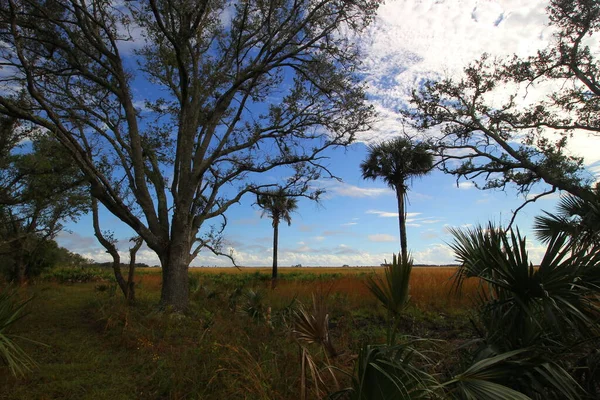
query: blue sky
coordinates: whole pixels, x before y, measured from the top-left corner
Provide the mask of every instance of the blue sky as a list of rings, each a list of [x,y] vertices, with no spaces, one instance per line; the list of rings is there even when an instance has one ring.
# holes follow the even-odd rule
[[[459,76],[462,68],[485,52],[500,56],[512,54],[527,55],[546,45],[552,36],[544,11],[546,1],[504,0],[440,0],[436,1],[396,0],[383,5],[375,22],[360,40],[364,45],[365,59],[362,74],[368,85],[368,97],[380,115],[373,130],[360,135],[358,142],[346,149],[329,152],[329,164],[333,173],[344,181],[323,181],[315,183],[328,190],[319,204],[302,199],[290,226],[280,226],[279,265],[378,265],[399,250],[397,209],[395,195],[382,181],[362,181],[359,164],[367,155],[367,144],[399,135],[406,127],[402,126],[397,110],[405,106],[410,90],[423,79]],[[516,208],[525,200],[510,190],[503,192],[481,191],[468,182],[461,182],[458,188],[454,177],[435,171],[429,175],[413,182],[409,194],[408,245],[417,264],[444,264],[453,262],[453,255],[447,244],[452,240],[448,227],[469,227],[491,221],[506,224]],[[227,211],[228,225],[225,231],[226,247],[232,250],[239,265],[254,266],[267,266],[271,264],[272,244],[272,227],[269,218],[263,218],[250,195]],[[59,244],[101,262],[110,259],[93,237],[90,216],[85,216],[76,223],[67,226],[70,232],[61,233],[58,238]],[[543,253],[543,247],[533,240],[531,229],[532,219],[543,209],[551,211],[558,198],[558,194],[528,206],[518,215],[517,224],[530,241],[530,256],[535,263]],[[571,147],[573,154],[584,156],[592,174],[598,169],[598,139],[578,134]],[[124,255],[127,250],[127,238],[133,235],[113,216],[106,213],[102,219],[104,227],[114,231]],[[202,253],[191,265],[231,265],[229,260]],[[159,264],[152,250],[142,249],[137,256],[140,262]]]

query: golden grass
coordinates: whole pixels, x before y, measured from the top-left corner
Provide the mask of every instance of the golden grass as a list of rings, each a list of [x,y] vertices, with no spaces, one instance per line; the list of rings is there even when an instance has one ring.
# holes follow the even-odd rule
[[[285,279],[280,280],[275,291],[268,297],[275,297],[283,302],[290,301],[295,297],[306,299],[317,292],[344,295],[353,306],[370,302],[375,306],[376,302],[369,291],[365,284],[365,276],[372,273],[381,274],[385,271],[383,267],[313,267],[291,268],[280,268],[280,276],[292,273],[323,275],[340,274],[342,275],[331,279],[310,281],[305,280]],[[478,283],[477,279],[467,279],[460,295],[453,292],[451,279],[456,270],[454,266],[439,266],[437,267],[413,267],[410,287],[411,303],[422,310],[438,311],[471,307]],[[205,267],[203,268],[190,268],[191,274],[210,275],[224,273],[236,275],[253,273],[270,274],[271,269],[262,267],[246,267],[238,269],[229,267]],[[158,290],[161,285],[160,269],[154,268],[142,269],[145,273],[138,275],[137,281],[146,289],[153,290]],[[269,282],[263,282],[265,288],[269,286]]]

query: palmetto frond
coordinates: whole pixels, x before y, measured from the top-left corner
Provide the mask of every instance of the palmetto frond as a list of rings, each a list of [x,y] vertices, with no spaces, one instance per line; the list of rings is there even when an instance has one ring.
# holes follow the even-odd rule
[[[461,265],[455,276],[455,284],[458,290],[467,277],[478,277],[483,283],[480,293],[482,302],[483,320],[489,335],[488,340],[507,349],[514,349],[527,346],[543,337],[562,338],[567,331],[581,338],[599,333],[595,320],[600,310],[597,297],[600,292],[600,246],[595,246],[574,251],[568,244],[568,235],[563,233],[552,237],[539,267],[535,267],[529,262],[525,240],[518,231],[505,232],[490,224],[487,229],[480,227],[466,231],[452,230],[455,240],[451,245]]]
[[[422,352],[418,350],[418,344],[426,341],[418,339],[407,339],[393,346],[383,345],[367,345],[363,346],[358,357],[355,375],[352,382],[352,386],[344,390],[333,394],[330,398],[335,399],[341,398],[354,400],[429,399],[442,398],[440,387],[435,377],[426,372],[424,366],[431,364],[431,360]]]
[[[28,371],[36,364],[33,359],[18,346],[14,340],[16,336],[11,335],[6,331],[17,321],[23,317],[23,309],[30,300],[20,301],[16,298],[16,292],[7,288],[0,288],[0,360],[6,364],[13,375],[21,375]]]
[[[333,346],[329,330],[329,314],[327,308],[325,296],[321,295],[317,296],[313,294],[312,301],[312,309],[307,309],[302,303],[295,312],[295,320],[294,333],[298,341],[303,344],[310,344],[314,343],[323,347],[331,357],[335,357],[337,354]]]
[[[567,233],[571,237],[571,241],[575,246],[584,247],[591,243],[600,244],[600,189],[596,188],[595,192],[599,196],[596,202],[587,201],[572,195],[567,195],[562,197],[558,205],[556,214],[544,212],[545,215],[536,217],[534,223],[534,228],[536,235],[542,242],[547,243],[555,235],[561,232]]]
[[[379,276],[368,277],[366,281],[366,286],[370,291],[388,311],[388,344],[392,345],[395,341],[395,337],[399,322],[399,315],[408,304],[410,298],[409,289],[410,277],[413,263],[411,259],[402,257],[398,260],[394,253],[391,264],[386,267],[383,278]]]
[[[480,400],[522,400],[558,398],[563,399],[580,399],[581,389],[569,374],[555,362],[539,356],[536,352],[526,348],[509,351],[498,354],[493,351],[486,353],[486,357],[478,359],[463,372],[441,385],[448,393],[450,398]]]

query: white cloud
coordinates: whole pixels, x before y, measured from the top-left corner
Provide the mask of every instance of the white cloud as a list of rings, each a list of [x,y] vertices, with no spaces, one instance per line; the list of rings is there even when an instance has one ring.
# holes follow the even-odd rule
[[[369,235],[368,237],[369,241],[374,242],[393,242],[397,241],[397,238],[391,235],[387,234],[377,234],[373,235]]]
[[[347,222],[349,223],[344,223],[340,225],[343,226],[347,227],[357,225],[357,222]]]
[[[424,250],[412,253],[415,264],[439,265],[452,264],[456,263],[453,252],[449,246],[445,244],[434,244]]]
[[[376,18],[366,33],[359,38],[366,53],[362,72],[367,85],[367,93],[380,118],[371,130],[358,136],[358,140],[368,142],[385,140],[411,131],[397,112],[408,107],[411,91],[428,79],[456,78],[462,75],[465,67],[486,53],[493,57],[505,58],[514,54],[523,57],[535,54],[538,50],[546,48],[552,41],[556,28],[548,23],[547,7],[549,0],[440,0],[436,1],[414,0],[395,0],[381,5]],[[533,86],[502,85],[488,98],[494,105],[514,93],[518,93],[517,102],[522,106],[529,105],[546,96],[564,82],[546,82]],[[590,167],[600,160],[600,154],[596,150],[600,145],[600,137],[583,132],[577,132],[569,142],[568,149],[571,154],[584,157],[586,165]],[[594,54],[600,52],[599,42],[595,36],[586,38],[586,43]],[[600,181],[600,167],[595,166],[590,172],[593,180]],[[434,129],[427,134],[436,134]]]
[[[327,194],[355,198],[372,198],[395,193],[391,189],[386,187],[378,188],[366,188],[353,185],[343,182],[328,180],[321,180],[317,182],[318,186],[326,190]]]
[[[475,188],[475,184],[473,182],[469,181],[462,181],[458,183],[458,189],[465,190],[467,190]]]
[[[376,210],[368,210],[367,209],[366,214],[372,214],[385,218],[398,218],[399,214],[398,212],[391,212]],[[422,213],[414,212],[412,213],[407,213],[407,218],[410,218],[415,217],[421,214]]]
[[[465,66],[485,52],[497,56],[504,56],[513,54],[528,55],[545,46],[551,38],[552,29],[546,25],[545,1],[515,0],[463,0],[441,1],[396,0],[381,5],[376,20],[369,29],[366,39],[362,38],[366,52],[363,72],[368,85],[368,94],[380,116],[380,120],[373,131],[360,136],[360,140],[370,141],[376,138],[383,139],[400,134],[404,128],[397,112],[406,106],[411,90],[419,85],[423,79],[437,79],[460,74]]]

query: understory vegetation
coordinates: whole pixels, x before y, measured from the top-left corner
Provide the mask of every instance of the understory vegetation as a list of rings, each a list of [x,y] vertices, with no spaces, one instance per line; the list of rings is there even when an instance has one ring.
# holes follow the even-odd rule
[[[349,385],[356,358],[363,343],[384,343],[386,335],[386,312],[370,294],[363,281],[374,273],[368,268],[324,269],[320,272],[283,268],[276,290],[270,290],[270,270],[242,270],[204,269],[190,272],[191,305],[185,314],[157,310],[156,301],[160,293],[160,272],[154,269],[139,269],[137,280],[138,297],[135,307],[129,307],[113,282],[99,269],[62,268],[47,272],[36,283],[20,289],[18,298],[35,297],[26,307],[26,316],[12,327],[11,333],[46,345],[16,339],[20,346],[38,365],[30,373],[12,376],[7,367],[0,367],[0,399],[60,398],[129,399],[185,398],[298,399],[303,387],[308,399],[320,398]],[[402,316],[400,332],[404,335],[429,337],[446,340],[426,345],[437,352],[455,347],[452,343],[463,342],[473,336],[469,320],[469,297],[446,296],[451,288],[448,280],[455,268],[416,268],[413,281],[414,297]],[[303,315],[309,323],[315,315],[314,328],[327,320],[328,340],[337,353],[330,356],[322,345],[294,332]],[[330,365],[340,370],[323,370]]]
[[[26,315],[11,325],[9,343],[18,344],[19,354],[28,356],[21,372],[0,366],[0,399],[60,398],[97,399],[326,399],[581,399],[598,397],[598,322],[597,296],[600,280],[597,251],[581,251],[569,246],[566,235],[552,238],[542,263],[534,268],[528,261],[524,241],[517,232],[504,232],[491,226],[455,233],[454,249],[461,267],[413,267],[410,259],[400,257],[384,268],[284,268],[280,274],[278,286],[272,289],[270,270],[204,268],[190,271],[190,306],[185,313],[155,307],[162,281],[157,269],[139,269],[136,279],[136,305],[127,305],[108,269],[62,268],[48,271],[32,284],[17,290],[9,299],[17,306],[31,298]]]

